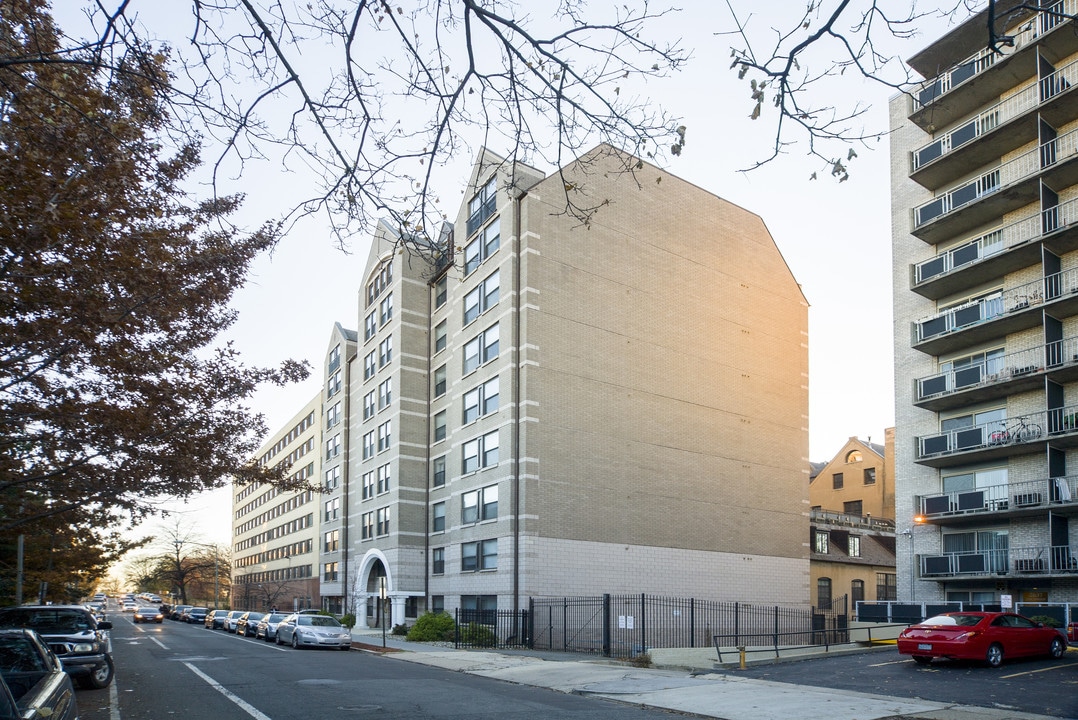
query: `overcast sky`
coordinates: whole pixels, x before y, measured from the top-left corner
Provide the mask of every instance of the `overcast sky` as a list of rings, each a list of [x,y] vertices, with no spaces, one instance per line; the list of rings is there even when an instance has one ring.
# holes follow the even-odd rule
[[[810,460],[829,460],[851,435],[879,442],[894,419],[892,343],[889,156],[886,138],[869,148],[857,146],[848,182],[836,183],[801,144],[791,148],[779,159],[753,173],[738,172],[770,154],[774,128],[766,116],[753,122],[748,88],[729,67],[732,40],[714,34],[732,28],[724,3],[707,0],[687,0],[682,13],[659,30],[672,38],[679,35],[694,57],[685,70],[673,78],[647,86],[652,98],[683,120],[687,128],[685,151],[665,166],[670,172],[762,217],[809,302]],[[338,250],[317,220],[300,224],[272,255],[257,262],[249,284],[235,298],[240,317],[230,336],[250,364],[273,365],[288,357],[308,360],[316,369],[321,364],[334,321],[357,329],[358,290],[370,240],[358,238],[347,255]],[[288,421],[322,386],[318,373],[299,387],[264,389],[252,402],[274,430]],[[296,179],[265,166],[244,179],[248,217],[273,217],[280,211],[279,197]],[[230,495],[223,490],[186,505],[185,515],[204,528],[204,539],[228,543]],[[869,130],[886,131],[888,98],[894,91],[849,76],[843,80],[842,92],[872,105],[863,122]],[[752,26],[764,34],[769,24],[788,24],[790,16],[804,10],[805,0],[737,0],[737,5],[760,7]],[[442,197],[463,200],[462,189],[474,157],[459,156],[453,186],[441,188]],[[937,21],[920,37],[891,47],[905,55],[922,48],[945,28]],[[139,10],[148,22],[151,6]]]

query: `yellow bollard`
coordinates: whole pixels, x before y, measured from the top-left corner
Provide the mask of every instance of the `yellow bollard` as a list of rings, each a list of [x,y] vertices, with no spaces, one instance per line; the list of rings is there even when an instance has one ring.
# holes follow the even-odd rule
[[[745,646],[739,646],[738,648],[740,656],[739,668],[743,670],[746,669],[746,650]]]

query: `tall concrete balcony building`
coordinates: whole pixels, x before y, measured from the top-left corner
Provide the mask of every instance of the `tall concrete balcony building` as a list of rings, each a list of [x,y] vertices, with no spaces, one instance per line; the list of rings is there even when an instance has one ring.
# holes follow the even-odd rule
[[[647,163],[600,146],[550,176],[484,151],[465,184],[465,200],[434,254],[401,252],[392,229],[383,225],[375,236],[362,282],[354,367],[350,375],[347,468],[347,530],[340,538],[348,566],[342,591],[361,624],[376,622],[386,596],[393,624],[430,609],[521,609],[530,597],[639,592],[773,603],[803,603],[808,596],[807,303],[761,218]],[[587,223],[567,211],[566,186],[579,207],[599,209]]]
[[[1016,11],[1017,1],[996,1],[997,47],[990,50],[987,10],[960,25],[908,61],[926,79],[922,86],[891,101],[896,407],[896,498],[899,599],[921,602],[960,601],[997,605],[1009,598],[1016,603],[1063,603],[1078,600],[1078,224],[1078,35],[1074,21],[1053,12]],[[1065,0],[1052,8],[1068,14],[1078,13],[1078,1]]]
[[[276,606],[282,609],[297,609],[321,606],[319,575],[319,495],[312,491],[282,491],[271,485],[256,484],[232,487],[233,526],[232,549],[232,607],[259,610]],[[263,466],[283,466],[295,480],[311,483],[317,481],[321,471],[320,447],[322,443],[321,409],[323,397],[320,392],[260,448],[256,461]]]

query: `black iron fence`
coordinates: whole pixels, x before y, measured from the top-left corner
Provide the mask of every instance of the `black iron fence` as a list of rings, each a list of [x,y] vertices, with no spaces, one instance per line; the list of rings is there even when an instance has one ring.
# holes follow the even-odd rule
[[[653,648],[678,648],[707,647],[717,643],[731,647],[743,645],[793,646],[845,642],[848,638],[848,602],[845,596],[836,599],[826,608],[803,606],[767,606],[748,603],[707,601],[691,598],[670,598],[643,594],[625,595],[608,595],[568,598],[531,598],[527,610],[458,610],[456,645],[460,647],[526,648],[543,650],[593,653],[611,657],[632,657]]]

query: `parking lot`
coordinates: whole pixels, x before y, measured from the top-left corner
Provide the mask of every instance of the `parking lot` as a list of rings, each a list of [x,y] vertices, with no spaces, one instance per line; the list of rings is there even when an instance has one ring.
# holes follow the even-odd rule
[[[1061,660],[1039,659],[1006,661],[1000,669],[992,669],[982,663],[938,660],[927,666],[919,666],[908,657],[900,656],[895,648],[882,648],[869,652],[771,664],[752,665],[745,670],[733,669],[718,672],[766,680],[902,697],[997,708],[1064,718],[1078,718],[1078,648],[1071,648]]]

